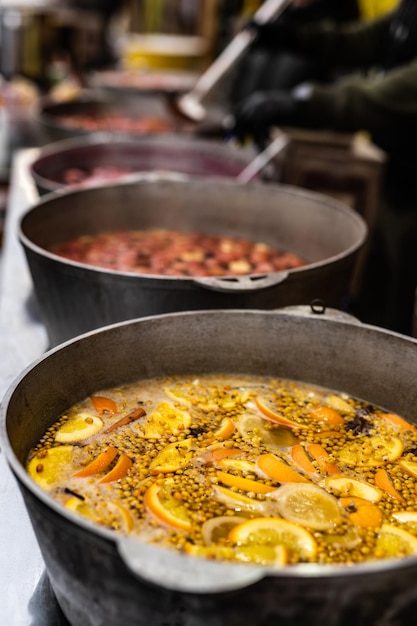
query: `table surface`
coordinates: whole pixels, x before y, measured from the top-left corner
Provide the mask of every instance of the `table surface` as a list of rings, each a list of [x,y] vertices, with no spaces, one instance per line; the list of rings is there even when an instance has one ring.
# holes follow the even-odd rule
[[[18,240],[17,231],[19,218],[39,197],[29,174],[28,165],[36,155],[36,148],[18,151],[15,155],[12,168],[10,190],[7,207],[0,279],[0,352],[3,356],[0,362],[0,394],[2,399],[12,381],[33,361],[43,354],[48,346],[46,330],[39,319],[30,276],[23,250]],[[4,455],[0,449],[0,494],[1,502],[0,525],[0,548],[1,552],[0,589],[1,623],[8,626],[63,626],[69,624],[61,612],[53,595],[40,552],[15,479],[9,468]]]

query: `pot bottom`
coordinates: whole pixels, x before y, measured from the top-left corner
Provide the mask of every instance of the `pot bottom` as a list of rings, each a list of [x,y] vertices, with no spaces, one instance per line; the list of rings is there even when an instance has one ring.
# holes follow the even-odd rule
[[[417,599],[414,593],[412,600],[407,593],[392,596],[392,589],[377,593],[365,589],[361,594],[352,594],[350,587],[336,589],[333,582],[329,583],[327,601],[323,600],[323,588],[327,583],[302,585],[294,584],[288,590],[288,583],[281,585],[271,585],[270,580],[259,587],[234,594],[217,594],[206,596],[193,596],[156,590],[154,601],[150,600],[153,594],[146,586],[125,604],[121,605],[117,599],[99,592],[96,597],[91,597],[91,589],[81,589],[75,581],[71,581],[74,595],[68,593],[68,589],[56,589],[55,593],[63,612],[72,626],[119,626],[123,624],[132,626],[239,626],[243,623],[258,626],[350,626],[415,626],[416,621]]]
[[[159,587],[135,576],[123,562],[114,542],[63,519],[23,489],[23,493],[57,601],[71,626],[203,626],[240,626],[244,623],[253,626],[378,626],[416,626],[417,586],[413,584],[415,568],[387,569],[375,573],[332,578],[268,577],[248,587],[230,592],[202,594],[181,593],[164,588],[164,579]]]

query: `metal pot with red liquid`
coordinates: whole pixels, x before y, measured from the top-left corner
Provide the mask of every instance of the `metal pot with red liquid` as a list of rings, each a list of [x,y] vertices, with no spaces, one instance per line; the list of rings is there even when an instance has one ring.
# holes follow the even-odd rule
[[[154,171],[176,172],[192,176],[210,176],[230,178],[237,178],[254,157],[253,151],[238,149],[223,143],[196,138],[176,135],[166,136],[147,136],[136,139],[115,137],[107,133],[100,133],[81,137],[75,137],[55,142],[39,149],[37,155],[30,165],[30,171],[40,194],[65,189],[95,185],[105,182],[115,182],[121,178],[134,173]]]
[[[180,175],[149,173],[118,183],[49,194],[28,210],[20,222],[19,236],[26,254],[40,308],[51,344],[55,345],[88,330],[131,318],[176,311],[227,308],[248,308],[273,309],[282,306],[306,304],[318,297],[330,306],[342,307],[348,294],[357,256],[367,236],[366,224],[360,216],[344,204],[319,194],[290,187],[259,183],[243,184],[225,178],[201,177],[188,178]],[[143,230],[160,229],[242,239],[265,244],[302,257],[305,261],[302,266],[272,271],[221,276],[201,275],[178,275],[109,269],[65,258],[51,251],[53,245],[83,236],[94,236],[101,233],[136,229]]]

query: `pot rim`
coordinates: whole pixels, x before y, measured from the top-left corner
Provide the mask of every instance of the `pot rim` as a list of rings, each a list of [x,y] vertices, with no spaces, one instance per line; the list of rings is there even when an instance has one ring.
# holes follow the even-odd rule
[[[143,152],[150,148],[160,148],[185,149],[189,148],[202,151],[208,154],[242,167],[242,170],[256,155],[255,151],[234,150],[226,145],[197,137],[171,134],[150,134],[133,138],[129,136],[125,137],[108,132],[102,131],[81,136],[71,137],[52,142],[40,148],[29,166],[30,172],[36,182],[51,190],[70,189],[76,189],[63,183],[58,182],[44,175],[37,170],[42,169],[44,160],[54,157],[67,159],[74,151],[80,151],[92,149],[103,146],[111,153],[114,147],[119,149],[136,147],[138,152]],[[94,158],[91,163],[94,165]]]
[[[196,282],[203,286],[205,277],[200,278],[171,276],[114,270],[107,268],[102,268],[63,258],[49,251],[35,243],[24,233],[23,225],[26,217],[32,214],[40,207],[51,203],[63,196],[70,197],[82,196],[96,190],[142,184],[152,185],[156,184],[198,185],[202,186],[215,184],[219,187],[231,188],[236,187],[246,187],[245,183],[219,177],[212,176],[206,177],[194,176],[173,172],[163,172],[155,171],[134,173],[117,182],[112,181],[102,184],[79,189],[64,189],[51,192],[39,200],[36,204],[29,207],[20,217],[17,231],[18,237],[22,245],[35,253],[63,266],[78,268],[96,274],[107,274],[117,276],[123,276],[132,280],[142,279],[153,280],[157,282],[164,282],[168,285],[178,283],[188,284]],[[286,275],[295,275],[305,273],[335,263],[356,252],[365,244],[368,234],[368,228],[364,219],[356,212],[344,203],[320,193],[283,184],[271,186],[263,182],[254,181],[250,183],[251,190],[276,190],[295,197],[313,199],[325,206],[331,207],[331,211],[338,211],[353,223],[357,224],[362,231],[356,242],[341,252],[322,260],[307,264],[301,267],[285,270]],[[283,271],[267,273],[246,275],[252,277],[276,277],[282,281]],[[230,276],[222,276],[219,280],[230,278]]]
[[[301,306],[285,308],[268,311],[249,309],[187,311],[155,315],[120,322],[87,332],[50,349],[26,367],[8,387],[0,407],[0,442],[10,469],[20,483],[49,509],[70,523],[107,540],[115,545],[124,561],[130,550],[148,553],[158,549],[156,570],[159,577],[162,563],[169,567],[173,557],[179,559],[182,568],[187,565],[201,573],[208,560],[200,557],[178,554],[171,549],[149,544],[139,539],[115,535],[114,531],[103,528],[78,516],[57,503],[32,480],[17,457],[9,440],[6,424],[8,407],[12,397],[25,378],[40,364],[56,353],[64,351],[70,346],[82,342],[89,337],[109,332],[115,329],[131,325],[146,325],[151,320],[194,316],[231,315],[260,315],[264,316],[279,315],[292,317],[309,315],[304,311],[309,308]],[[417,567],[417,555],[412,555],[402,558],[393,558],[356,564],[352,566],[346,565],[300,564],[281,569],[219,562],[215,567],[216,574],[215,583],[200,587],[198,579],[193,586],[193,581],[185,588],[174,576],[169,585],[158,584],[172,590],[205,593],[210,593],[245,587],[259,580],[268,577],[328,580],[328,579],[382,574],[389,570],[400,570]],[[322,315],[327,322],[342,326],[357,324],[366,331],[398,338],[404,340],[404,336],[399,333],[360,322],[355,318],[342,314],[337,310],[332,310],[336,315]],[[228,583],[228,576],[218,579],[219,572],[237,574],[231,576]],[[414,343],[417,350],[417,338],[406,337],[407,341]],[[147,578],[146,572],[138,571],[137,575]],[[152,571],[148,579],[157,582]],[[127,562],[127,566],[135,573],[134,568]]]

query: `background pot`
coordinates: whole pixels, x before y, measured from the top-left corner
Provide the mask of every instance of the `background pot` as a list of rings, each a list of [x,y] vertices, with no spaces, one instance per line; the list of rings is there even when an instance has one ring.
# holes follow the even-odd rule
[[[162,176],[149,174],[128,182],[49,195],[28,211],[21,220],[19,235],[27,257],[38,301],[52,346],[94,328],[131,318],[183,310],[227,308],[251,308],[270,309],[282,306],[310,303],[314,298],[321,298],[329,306],[340,308],[349,291],[349,286],[357,255],[366,238],[367,228],[362,218],[347,206],[318,194],[289,187],[256,183],[245,185],[224,179],[208,178],[183,178],[173,175]],[[255,277],[246,276],[230,279],[156,276],[111,271],[68,261],[47,251],[52,244],[82,235],[114,230],[155,227],[246,238],[267,243],[300,255],[307,260],[307,265],[297,269],[277,272]]]
[[[249,622],[258,626],[347,625],[414,626],[417,603],[417,557],[364,564],[353,567],[298,566],[273,572],[261,568],[209,562],[129,540],[80,518],[55,503],[30,478],[23,466],[29,450],[61,412],[77,401],[99,389],[153,376],[213,372],[251,373],[295,379],[343,391],[376,404],[417,423],[417,387],[413,384],[417,361],[417,340],[360,324],[346,316],[320,315],[302,310],[268,312],[234,310],[175,314],[131,321],[89,333],[47,353],[24,371],[7,391],[2,407],[1,424],[2,447],[22,492],[58,602],[73,626],[118,626],[122,623],[131,625],[236,626]]]
[[[151,171],[155,170],[177,172],[191,175],[236,178],[255,156],[256,152],[239,150],[223,143],[188,137],[175,136],[165,137],[143,137],[136,140],[118,139],[108,134],[95,134],[81,138],[73,138],[55,142],[40,149],[36,158],[31,164],[30,170],[40,195],[67,187],[63,177],[65,170],[76,168],[89,172],[94,168],[106,166],[125,168],[135,172]]]
[[[165,94],[151,93],[132,96],[127,93],[114,95],[106,94],[93,90],[85,90],[77,97],[70,100],[58,102],[46,98],[40,105],[37,115],[37,121],[46,143],[74,137],[82,137],[98,131],[89,131],[75,124],[70,126],[65,120],[65,116],[88,116],[95,119],[110,115],[122,116],[128,119],[152,118],[167,122],[171,128],[162,134],[174,133],[191,134],[195,132],[197,126],[185,121],[174,114],[170,108],[168,99]],[[121,137],[132,137],[131,132],[116,131],[112,134]],[[133,133],[139,137],[145,133]]]

